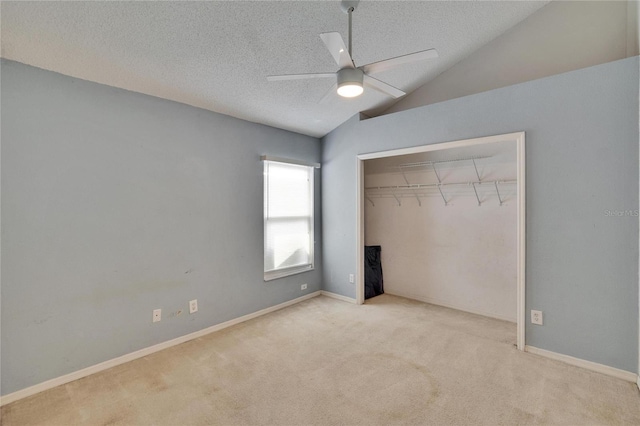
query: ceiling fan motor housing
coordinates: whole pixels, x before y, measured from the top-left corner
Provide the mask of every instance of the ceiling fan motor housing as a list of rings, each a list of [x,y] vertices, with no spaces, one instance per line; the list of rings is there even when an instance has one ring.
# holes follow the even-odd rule
[[[348,13],[349,9],[355,10],[358,6],[359,0],[342,0],[340,5],[341,9],[344,13]]]
[[[342,68],[337,73],[338,93],[341,93],[341,88],[345,88],[348,86],[357,86],[362,88],[363,84],[363,71],[357,68]],[[361,89],[358,94],[362,93]]]

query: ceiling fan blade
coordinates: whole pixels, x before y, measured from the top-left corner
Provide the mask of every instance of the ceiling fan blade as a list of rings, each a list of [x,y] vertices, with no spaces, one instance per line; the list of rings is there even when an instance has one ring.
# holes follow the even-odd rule
[[[349,68],[354,68],[353,62],[341,36],[338,32],[321,33],[320,36],[322,40],[338,65],[339,65],[340,69],[348,67]]]
[[[394,98],[398,98],[404,96],[406,93],[399,89],[365,74],[364,76],[363,83],[368,86],[390,96]]]
[[[320,100],[319,103],[321,104],[325,104],[337,94],[337,83],[335,83],[323,96]]]
[[[310,73],[308,74],[297,74],[279,75],[275,75],[267,76],[267,80],[270,81],[294,80],[307,79],[336,77],[336,73]]]
[[[359,67],[366,73],[374,73],[386,70],[403,64],[436,58],[438,57],[438,53],[436,49],[430,49],[422,51],[416,52],[369,64]]]

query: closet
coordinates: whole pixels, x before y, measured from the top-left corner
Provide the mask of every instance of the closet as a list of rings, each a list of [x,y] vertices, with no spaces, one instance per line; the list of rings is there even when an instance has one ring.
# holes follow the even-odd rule
[[[373,159],[364,161],[364,238],[366,246],[380,246],[385,292],[414,299],[500,319],[516,322],[517,310],[517,184],[516,143],[502,142],[461,148],[455,148]]]

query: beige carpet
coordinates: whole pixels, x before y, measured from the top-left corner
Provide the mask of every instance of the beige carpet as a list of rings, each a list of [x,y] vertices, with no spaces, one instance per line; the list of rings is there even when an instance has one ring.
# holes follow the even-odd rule
[[[634,384],[515,350],[515,324],[385,295],[358,306],[321,296],[233,327],[16,402],[2,408],[2,425],[48,424],[53,425],[159,424],[172,425],[203,424],[274,424],[289,425],[456,424],[562,424],[573,425],[600,424],[640,424],[640,393]]]

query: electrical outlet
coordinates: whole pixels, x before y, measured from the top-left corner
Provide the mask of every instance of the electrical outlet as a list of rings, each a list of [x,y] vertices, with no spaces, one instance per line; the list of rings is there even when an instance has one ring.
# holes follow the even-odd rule
[[[542,311],[536,310],[531,310],[531,323],[534,324],[539,325],[543,325],[543,315]]]
[[[306,290],[307,288],[307,284],[302,284],[301,286],[301,290]]]
[[[161,320],[161,309],[155,309],[154,311],[153,309],[153,314],[152,321],[155,322],[160,322]]]
[[[349,281],[350,283],[354,283],[355,282],[355,278],[354,274],[349,274]]]
[[[198,308],[197,299],[196,299],[189,301],[189,310],[190,314],[192,314],[198,311]]]

